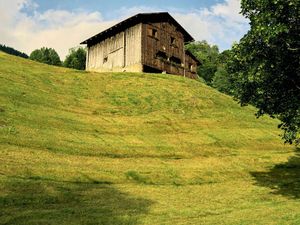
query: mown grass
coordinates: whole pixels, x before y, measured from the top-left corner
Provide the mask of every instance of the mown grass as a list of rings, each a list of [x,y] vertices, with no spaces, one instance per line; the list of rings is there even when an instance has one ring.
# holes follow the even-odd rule
[[[251,107],[242,108],[229,97],[218,92],[197,81],[175,76],[126,73],[89,73],[49,66],[0,53],[0,224],[300,224],[300,159],[298,151],[290,146],[282,145],[277,128],[277,121],[267,118],[255,119],[255,109]]]

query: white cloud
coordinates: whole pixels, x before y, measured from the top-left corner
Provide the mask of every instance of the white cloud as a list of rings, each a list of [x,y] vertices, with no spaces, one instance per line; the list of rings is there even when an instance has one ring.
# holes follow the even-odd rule
[[[184,14],[182,13],[174,13],[174,17],[187,29],[196,40],[206,40],[212,44],[216,44],[223,50],[230,47],[234,41],[239,41],[240,38],[246,33],[249,28],[249,24],[248,20],[243,17],[240,13],[240,0],[227,0],[223,3],[220,3],[215,5],[210,8],[206,8],[197,10],[193,12]]]
[[[171,8],[168,10],[175,19],[197,40],[206,40],[212,44],[217,44],[222,51],[230,47],[234,41],[239,41],[240,38],[246,33],[249,28],[249,24],[248,20],[243,17],[240,13],[241,10],[240,5],[240,0],[226,0],[222,3],[219,3],[208,8],[196,9],[190,12],[184,12],[183,10]],[[116,10],[116,14],[120,15],[120,17],[127,17],[133,15],[137,13],[149,12],[166,11],[159,8],[155,8],[140,6],[142,7],[123,8]]]
[[[8,1],[4,0],[0,0],[0,19],[1,23],[0,30],[0,43],[8,45],[13,47],[28,54],[35,49],[45,46],[54,48],[63,60],[68,51],[68,49],[75,46],[78,46],[80,42],[112,25],[116,21],[103,21],[101,14],[97,12],[72,11],[60,10],[50,10],[40,13],[36,10],[37,6],[34,2],[27,0],[12,0]],[[27,10],[32,9],[32,15],[29,15],[23,12],[25,6]]]
[[[245,22],[245,18],[240,14],[241,9],[240,6],[240,0],[226,0],[226,2],[222,4],[220,3],[212,7],[211,10],[212,15],[220,16],[224,18],[229,21],[237,23],[241,23]]]
[[[0,19],[1,23],[0,30],[0,43],[8,45],[13,47],[28,54],[35,49],[45,46],[55,48],[63,60],[69,48],[76,46],[82,41],[118,22],[114,20],[105,21],[100,12],[89,12],[77,10],[73,11],[61,10],[48,10],[44,12],[39,12],[37,4],[32,0],[0,0]],[[185,13],[181,11],[170,9],[170,13],[189,31],[196,40],[206,40],[211,43],[218,44],[222,49],[230,47],[231,43],[239,40],[248,28],[248,21],[239,14],[240,8],[240,0],[225,0],[225,2],[217,4],[209,8],[200,9]],[[113,13],[119,16],[119,20],[137,13],[145,12],[164,11],[160,9],[140,6],[128,9],[122,8]],[[29,11],[30,14],[24,13]]]

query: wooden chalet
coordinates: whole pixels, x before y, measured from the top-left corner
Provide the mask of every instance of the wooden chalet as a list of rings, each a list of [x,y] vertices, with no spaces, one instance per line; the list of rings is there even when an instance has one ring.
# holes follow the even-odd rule
[[[193,37],[166,11],[161,13],[148,13],[138,14],[125,20],[106,30],[82,42],[81,44],[86,44],[88,49],[86,65],[86,69],[90,71],[109,72],[107,71],[122,72],[140,72],[165,73],[185,76],[191,78],[197,78],[197,65],[201,64],[191,53],[184,48],[185,44],[194,41]]]

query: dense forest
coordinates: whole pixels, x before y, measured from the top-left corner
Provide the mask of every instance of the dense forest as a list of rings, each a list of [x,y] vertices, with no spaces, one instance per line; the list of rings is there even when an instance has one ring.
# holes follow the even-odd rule
[[[28,55],[24,53],[14,49],[15,48],[10,47],[0,44],[0,51],[2,51],[8,54],[9,54],[25,58],[29,58],[29,56]]]

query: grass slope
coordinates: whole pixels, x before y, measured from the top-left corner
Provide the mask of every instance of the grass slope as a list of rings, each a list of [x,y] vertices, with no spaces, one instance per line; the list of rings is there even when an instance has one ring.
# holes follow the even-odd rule
[[[267,118],[257,119],[253,116],[255,109],[251,107],[242,108],[229,97],[196,81],[175,76],[121,73],[89,73],[49,66],[0,53],[0,224],[290,224],[300,224],[299,156],[292,147],[282,145],[275,121]]]

